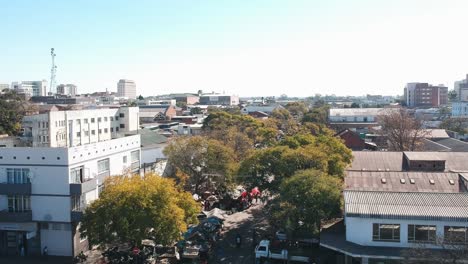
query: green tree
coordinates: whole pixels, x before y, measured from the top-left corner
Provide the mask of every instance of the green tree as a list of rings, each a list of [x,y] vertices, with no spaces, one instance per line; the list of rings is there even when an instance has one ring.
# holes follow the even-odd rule
[[[329,106],[324,105],[326,106],[316,107],[315,107],[305,114],[302,120],[302,122],[308,122],[322,124],[327,124],[328,120]]]
[[[360,107],[358,103],[353,102],[350,107],[353,108],[359,108]]]
[[[340,180],[317,170],[305,170],[299,171],[291,177],[285,180],[280,187],[280,196],[274,201],[270,211],[272,222],[279,227],[283,228],[293,236],[306,233],[317,234],[320,229],[321,221],[340,215],[341,201],[341,194],[342,184]]]
[[[285,108],[289,111],[292,116],[302,116],[308,111],[308,107],[302,102],[291,102],[286,104]]]
[[[198,114],[202,114],[203,112],[201,108],[199,107],[194,107],[190,109],[190,114],[193,115]]]
[[[144,100],[144,97],[141,95],[139,95],[138,98],[138,100]]]
[[[232,178],[237,168],[237,164],[235,161],[235,154],[232,149],[226,146],[222,142],[215,140],[200,136],[193,136],[191,137],[179,137],[174,140],[164,149],[164,153],[168,158],[169,163],[184,174],[188,176],[185,188],[194,193],[199,193],[203,190],[210,188],[221,189],[225,188],[232,184]]]
[[[23,96],[19,95],[13,90],[6,90],[0,93],[0,134],[17,135],[21,132],[21,123],[23,118],[26,114],[30,112],[34,112],[35,108],[26,101]]]
[[[452,131],[462,134],[463,134],[467,133],[468,123],[468,118],[454,117],[450,118],[448,118],[442,121],[440,128],[446,129]]]
[[[80,227],[81,237],[87,237],[90,244],[104,246],[117,243],[127,243],[139,245],[143,239],[154,239],[158,244],[169,245],[178,240],[183,232],[187,231],[187,225],[196,223],[199,207],[189,193],[177,189],[172,180],[148,173],[143,177],[135,176],[131,177],[119,176],[112,177],[106,180],[104,189],[99,198],[91,203],[85,210]]]
[[[456,91],[454,90],[450,90],[448,93],[448,97],[450,101],[452,101],[456,100],[458,95]]]

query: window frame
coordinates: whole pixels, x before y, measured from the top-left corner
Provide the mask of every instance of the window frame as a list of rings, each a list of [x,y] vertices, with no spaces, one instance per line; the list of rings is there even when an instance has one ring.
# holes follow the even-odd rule
[[[372,241],[383,242],[401,242],[401,224],[385,223],[373,223],[372,228]],[[391,233],[392,238],[386,239],[388,238],[382,238],[382,230],[384,226],[395,226],[391,229],[392,231],[392,235]],[[397,235],[395,230],[398,230]]]
[[[436,242],[437,234],[437,226],[435,225],[422,225],[408,224],[408,242],[411,243],[434,243]],[[427,232],[427,236],[425,240],[421,240],[417,239],[416,240],[417,232],[421,232],[422,228],[423,229],[428,229]],[[421,229],[421,230],[418,230],[418,228]],[[432,232],[432,237],[431,235]]]
[[[455,244],[459,244],[463,245],[464,244],[468,244],[468,226],[444,226],[444,243]],[[447,235],[451,231],[448,229],[464,229],[464,239],[462,239],[459,241],[455,240],[451,240],[453,239]],[[460,241],[462,240],[464,240],[464,241]]]

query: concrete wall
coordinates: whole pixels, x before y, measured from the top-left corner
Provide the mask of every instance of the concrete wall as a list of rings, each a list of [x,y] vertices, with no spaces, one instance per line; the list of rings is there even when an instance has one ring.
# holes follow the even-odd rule
[[[65,256],[71,256],[73,252],[72,251],[73,248],[72,243],[72,230],[50,230],[51,226],[49,224],[49,229],[45,230],[43,229],[39,232],[41,232],[41,248],[48,247],[48,255]]]
[[[379,219],[371,219],[350,217],[346,217],[346,237],[347,241],[366,246],[376,246],[399,247],[410,247],[416,245],[415,243],[408,243],[408,224],[421,225],[436,225],[436,233],[438,237],[443,237],[444,230],[444,226],[467,226],[467,223],[455,222],[429,221],[415,220],[401,220]],[[372,239],[373,223],[386,224],[400,224],[400,242],[387,242],[373,241]],[[432,247],[436,248],[437,246],[433,245]],[[430,247],[432,245],[426,244]]]

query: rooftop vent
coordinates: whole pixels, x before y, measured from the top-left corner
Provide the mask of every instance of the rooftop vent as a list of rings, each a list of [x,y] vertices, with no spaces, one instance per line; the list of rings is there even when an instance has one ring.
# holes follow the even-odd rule
[[[381,178],[381,182],[384,184],[387,182],[385,178]]]
[[[403,184],[407,183],[406,182],[406,180],[402,178],[401,180],[400,178],[400,183]]]
[[[431,185],[434,185],[435,183],[436,182],[432,179],[429,180],[429,181]]]
[[[362,171],[366,171],[366,168],[362,168]]]
[[[451,179],[449,181],[450,185],[455,185],[455,181]]]
[[[379,167],[378,170],[378,171],[382,171]]]
[[[388,168],[385,169],[387,172],[391,170]]]
[[[415,184],[415,179],[410,179],[410,183],[412,184]]]

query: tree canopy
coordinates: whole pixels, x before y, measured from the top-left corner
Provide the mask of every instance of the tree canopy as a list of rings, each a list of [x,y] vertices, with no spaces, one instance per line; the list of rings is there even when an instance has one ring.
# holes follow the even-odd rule
[[[316,170],[305,170],[296,172],[293,176],[283,181],[280,187],[280,196],[274,200],[273,204],[270,209],[273,222],[278,227],[282,227],[289,233],[293,235],[300,233],[310,233],[315,234],[319,231],[321,221],[327,219],[338,216],[340,212],[341,204],[341,182],[338,178],[331,177],[320,171]]]
[[[6,89],[3,94],[0,92],[0,134],[17,135],[21,132],[21,122],[26,113],[33,110],[31,105],[25,100],[23,96],[17,94],[15,91]]]
[[[116,243],[127,243],[139,245],[143,239],[152,239],[158,243],[165,245],[169,245],[180,238],[182,232],[186,231],[188,225],[198,222],[196,216],[199,211],[199,207],[189,193],[177,189],[173,181],[153,174],[148,174],[143,177],[136,176],[132,177],[120,176],[111,177],[106,180],[104,188],[99,198],[90,204],[85,210],[80,227],[81,237],[87,237],[91,245],[106,245]]]
[[[223,189],[232,183],[232,177],[236,170],[235,155],[232,149],[226,146],[222,142],[215,140],[200,136],[193,136],[191,137],[181,137],[177,138],[173,141],[164,149],[164,153],[168,158],[169,163],[188,177],[185,183],[185,189],[199,194],[202,189],[213,187]]]

